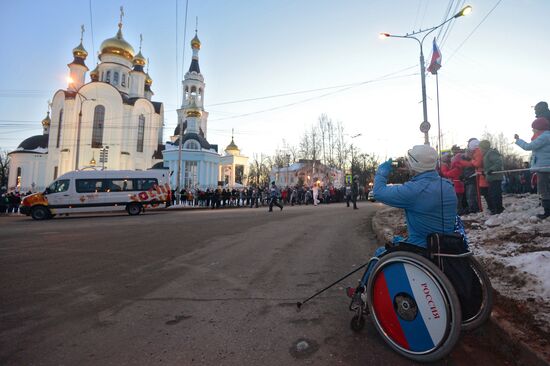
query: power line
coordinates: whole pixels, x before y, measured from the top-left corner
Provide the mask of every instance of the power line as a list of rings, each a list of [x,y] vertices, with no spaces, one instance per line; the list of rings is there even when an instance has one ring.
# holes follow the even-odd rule
[[[185,60],[186,40],[187,23],[188,15],[188,6],[189,2],[190,1],[186,0],[185,16],[184,25],[183,46],[182,55],[181,76],[182,77],[178,80],[183,80],[184,76],[185,64]]]
[[[94,58],[96,57],[95,52],[94,35],[93,26],[92,7],[92,0],[89,0],[89,6],[90,22],[90,26],[92,42],[92,49],[94,57]]]
[[[448,59],[449,61],[471,37],[477,30],[485,21],[489,16],[497,7],[502,1],[503,0],[498,0],[496,4],[493,7],[485,16],[480,22],[464,40],[455,50]]]
[[[392,76],[417,67],[417,64],[382,76],[377,78],[361,82],[344,84],[320,88],[297,91],[290,92],[271,95],[261,97],[222,102],[208,105],[207,107],[239,103],[276,98],[286,96],[304,94],[313,92],[334,89],[340,89],[334,92],[318,96],[301,101],[282,106],[274,107],[275,109],[279,109],[293,105],[295,105],[318,98],[321,98],[328,95],[370,83],[384,81],[393,79]],[[34,123],[38,124],[39,120],[20,120],[2,119],[0,122],[0,127],[2,127],[2,123]],[[104,118],[104,122],[121,121],[124,119],[123,117]],[[155,112],[148,113],[142,113],[146,116],[151,116],[157,113]],[[177,109],[165,109],[164,112],[170,112],[177,111]],[[409,77],[417,74],[408,74],[397,77]],[[238,118],[240,115],[223,118],[221,119]],[[249,114],[255,114],[261,112],[252,112]],[[220,119],[214,119],[212,121],[222,120]],[[216,112],[220,114],[225,112]]]
[[[179,45],[178,36],[179,32],[178,27],[179,22],[178,9],[178,0],[175,0],[175,4],[176,10],[175,8],[176,24],[176,49],[175,47],[176,53],[176,76],[180,75],[179,74],[178,53],[178,49]],[[176,103],[180,98],[180,94],[179,96],[180,90],[179,84],[176,79],[177,92],[176,95],[177,100]]]
[[[327,93],[317,96],[305,99],[295,102],[279,106],[257,111],[242,114],[236,116],[213,119],[210,121],[216,121],[225,120],[243,117],[268,112],[285,108],[308,102],[313,100],[318,99],[337,93],[347,90],[373,82],[380,81],[375,79],[376,80],[371,80],[360,83],[357,83],[347,87],[342,88],[332,92]],[[393,79],[398,78],[408,77],[417,75],[417,72],[412,74],[405,75],[393,77]],[[385,78],[384,80],[392,79],[392,78]]]

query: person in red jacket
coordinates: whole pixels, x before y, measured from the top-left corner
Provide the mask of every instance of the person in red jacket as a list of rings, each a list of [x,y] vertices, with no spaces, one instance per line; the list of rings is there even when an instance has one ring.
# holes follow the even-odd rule
[[[464,192],[464,184],[461,179],[463,169],[460,164],[462,157],[457,154],[453,157],[449,154],[447,154],[442,157],[441,171],[441,175],[446,178],[447,178],[453,182],[454,188],[457,198],[457,213],[460,215],[464,214],[465,212],[463,204]]]
[[[479,210],[483,211],[481,203],[480,195],[483,196],[491,212],[493,209],[488,196],[488,189],[489,185],[484,175],[483,162],[483,153],[479,147],[479,142],[476,138],[476,143],[471,146],[476,146],[471,149],[472,151],[472,164],[475,168],[476,174],[476,181],[479,193],[478,198]]]

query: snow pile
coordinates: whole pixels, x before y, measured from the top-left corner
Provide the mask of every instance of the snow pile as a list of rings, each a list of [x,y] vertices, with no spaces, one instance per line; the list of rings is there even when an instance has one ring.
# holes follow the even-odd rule
[[[504,195],[504,202],[505,211],[498,215],[488,215],[487,210],[482,213],[467,215],[462,218],[466,227],[472,251],[484,264],[491,278],[494,288],[502,295],[523,302],[527,301],[528,308],[543,329],[550,330],[550,219],[540,220],[535,216],[543,212],[538,195],[523,195]]]
[[[470,247],[477,259],[481,261],[489,275],[494,288],[503,297],[515,300],[522,304],[528,313],[532,314],[537,327],[546,332],[550,332],[550,218],[543,220],[538,219],[536,215],[543,212],[538,195],[524,194],[520,195],[504,195],[503,200],[505,211],[501,214],[491,216],[486,208],[482,213],[466,215],[462,217],[470,243]],[[407,235],[402,210],[391,209],[380,211],[377,218],[383,230],[383,236],[387,239],[389,230],[394,235]]]

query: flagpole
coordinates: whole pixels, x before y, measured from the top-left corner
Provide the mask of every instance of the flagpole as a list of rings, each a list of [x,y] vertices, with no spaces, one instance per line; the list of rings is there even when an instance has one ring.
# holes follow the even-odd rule
[[[438,139],[439,153],[441,152],[442,148],[441,134],[440,121],[440,107],[439,100],[440,102],[439,93],[438,74],[438,72],[435,73],[436,79],[436,94],[437,114],[438,134]]]

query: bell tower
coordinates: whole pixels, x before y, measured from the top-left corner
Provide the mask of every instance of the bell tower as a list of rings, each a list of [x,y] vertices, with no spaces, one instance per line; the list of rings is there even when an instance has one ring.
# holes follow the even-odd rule
[[[201,43],[197,34],[197,29],[195,29],[195,35],[190,43],[192,50],[192,60],[188,72],[184,75],[184,79],[182,82],[183,95],[181,108],[177,110],[178,116],[178,121],[179,125],[186,126],[187,116],[188,118],[187,109],[197,109],[201,111],[201,115],[196,117],[198,120],[196,126],[196,133],[206,138],[207,138],[207,124],[208,112],[204,111],[204,93],[205,87],[204,78],[200,70],[199,61],[199,52],[201,47]]]

